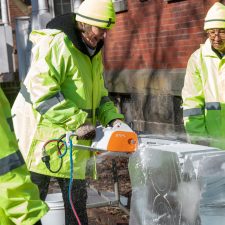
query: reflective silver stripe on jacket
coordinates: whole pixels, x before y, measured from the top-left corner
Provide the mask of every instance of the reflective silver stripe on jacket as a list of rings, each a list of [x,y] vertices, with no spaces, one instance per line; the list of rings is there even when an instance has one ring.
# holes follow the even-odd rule
[[[186,117],[200,115],[204,114],[203,113],[202,109],[198,108],[195,108],[191,109],[183,110],[183,116]],[[208,102],[206,103],[205,104],[205,109],[210,110],[221,110],[221,106],[219,102]]]
[[[36,108],[37,111],[42,115],[44,114],[51,108],[64,100],[64,95],[63,97],[62,93],[59,92],[57,93],[53,96],[51,98],[47,99]]]
[[[65,100],[63,94],[60,92],[57,93],[57,94],[46,100],[37,107],[36,109],[39,113],[43,115],[44,114],[51,108],[64,100]],[[87,116],[88,118],[92,118],[93,117],[93,113],[92,109],[80,109],[84,111],[88,114]]]
[[[30,98],[30,94],[27,90],[26,86],[23,84],[21,84],[21,91],[20,92],[24,98],[26,102],[31,103],[32,103]]]
[[[3,175],[11,171],[12,170],[17,168],[25,164],[25,163],[20,151],[18,149],[18,151],[1,159],[0,160],[0,175]]]
[[[12,117],[8,118],[7,117],[7,122],[9,126],[11,131],[14,132],[13,121],[12,122]]]
[[[205,108],[208,110],[221,110],[221,106],[219,102],[208,102],[205,104]]]
[[[202,109],[200,108],[192,108],[194,109],[189,109],[183,110],[183,117],[186,117],[199,115],[203,115]]]

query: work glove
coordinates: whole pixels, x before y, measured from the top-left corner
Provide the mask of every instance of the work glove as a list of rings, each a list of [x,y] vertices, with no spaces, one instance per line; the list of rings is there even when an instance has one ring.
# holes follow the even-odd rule
[[[90,123],[85,123],[79,127],[76,131],[75,133],[76,133],[78,141],[79,140],[90,140],[94,139],[94,138],[96,134],[95,127]]]
[[[121,120],[119,119],[115,119],[111,121],[110,121],[108,125],[112,127],[113,127],[118,123],[125,123]]]

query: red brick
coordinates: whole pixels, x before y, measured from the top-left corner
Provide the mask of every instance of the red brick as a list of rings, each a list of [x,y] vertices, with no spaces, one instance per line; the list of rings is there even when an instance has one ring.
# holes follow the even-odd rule
[[[113,70],[123,66],[123,69],[134,68],[132,69],[149,68],[166,68],[170,69],[175,68],[185,68],[190,54],[198,48],[200,44],[204,42],[206,38],[206,36],[203,30],[203,23],[206,12],[216,0],[207,0],[203,2],[198,0],[180,1],[169,3],[159,0],[142,2],[138,1],[128,0],[128,10],[129,11],[117,14],[117,23],[114,29],[109,32],[106,42],[105,55],[107,69]]]

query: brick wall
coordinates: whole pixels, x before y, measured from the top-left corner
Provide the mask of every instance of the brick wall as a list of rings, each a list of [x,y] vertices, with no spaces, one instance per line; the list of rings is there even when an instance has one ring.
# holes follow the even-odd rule
[[[24,16],[28,16],[31,10],[30,7],[25,5],[22,0],[8,0],[10,23],[10,24],[14,30],[15,28],[15,18],[17,17]]]
[[[162,0],[149,0],[141,3],[139,0],[128,0],[128,10],[129,11],[117,14],[117,20],[115,28],[111,31],[108,34],[105,50],[106,70],[131,69],[153,68],[158,69],[181,68],[185,68],[188,59],[191,53],[206,39],[203,30],[203,20],[208,9],[216,0],[212,1],[202,0],[192,0],[174,1],[170,3]]]
[[[142,2],[139,0],[127,0],[128,4],[128,11],[117,14],[117,21],[114,29],[108,32],[105,47],[104,56],[106,73],[105,71],[106,85],[113,98],[120,102],[119,106],[122,113],[124,113],[128,122],[132,121],[133,126],[137,130],[153,133],[174,134],[185,138],[182,116],[182,103],[181,94],[187,61],[191,54],[206,40],[206,36],[203,30],[203,25],[205,16],[208,10],[216,0],[174,0],[169,2],[162,0],[149,0]],[[225,1],[219,1],[224,3]]]

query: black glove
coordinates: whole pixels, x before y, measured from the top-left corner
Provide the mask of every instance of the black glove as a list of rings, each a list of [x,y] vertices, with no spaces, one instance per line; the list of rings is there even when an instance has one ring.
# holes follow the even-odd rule
[[[94,139],[94,138],[96,134],[95,127],[90,123],[85,123],[79,127],[76,131],[77,139],[80,140],[89,140]]]

